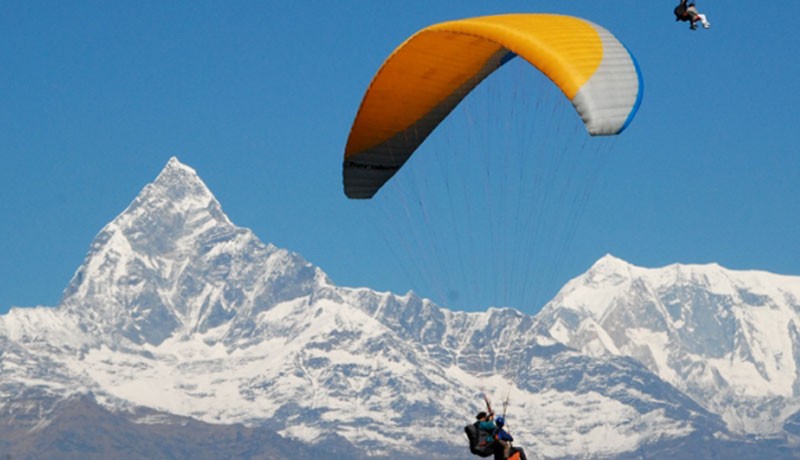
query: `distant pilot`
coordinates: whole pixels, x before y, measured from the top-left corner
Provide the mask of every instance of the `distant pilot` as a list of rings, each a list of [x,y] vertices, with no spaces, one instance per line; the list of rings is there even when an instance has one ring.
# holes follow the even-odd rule
[[[705,29],[709,29],[710,25],[705,14],[699,13],[695,3],[687,3],[688,0],[681,0],[679,5],[675,7],[674,12],[677,21],[690,22],[690,30],[697,30],[697,22],[701,23]]]

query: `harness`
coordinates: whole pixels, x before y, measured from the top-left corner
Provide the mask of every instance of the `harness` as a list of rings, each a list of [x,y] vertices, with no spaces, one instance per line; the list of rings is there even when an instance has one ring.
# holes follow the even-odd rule
[[[478,428],[478,422],[472,424],[466,425],[464,429],[466,434],[469,439],[470,448],[470,452],[475,455],[481,457],[488,457],[494,454],[494,442],[489,442],[488,440],[490,433],[483,431]]]

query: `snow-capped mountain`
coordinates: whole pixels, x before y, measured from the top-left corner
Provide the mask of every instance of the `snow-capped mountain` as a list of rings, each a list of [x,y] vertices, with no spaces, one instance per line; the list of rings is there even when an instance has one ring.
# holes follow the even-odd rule
[[[722,415],[729,429],[739,433],[768,435],[783,432],[785,420],[800,409],[800,278],[755,271],[732,271],[716,265],[674,265],[658,269],[636,267],[611,256],[606,256],[595,264],[587,273],[571,281],[537,317],[537,330],[547,333],[561,342],[592,356],[627,356],[633,358],[713,412]]]
[[[110,347],[121,343],[158,345],[171,336],[188,337],[197,333],[204,334],[224,325],[217,338],[228,345],[246,337],[256,316],[277,304],[309,293],[323,281],[324,274],[292,253],[261,243],[251,231],[234,226],[222,211],[219,204],[194,171],[172,158],[155,182],[146,187],[126,210],[103,229],[95,239],[86,259],[73,278],[62,299],[62,308],[104,339]]]
[[[108,411],[130,414],[144,409],[214,424],[268,427],[293,440],[318,445],[340,436],[368,455],[396,458],[456,458],[469,455],[462,427],[481,406],[480,392],[511,400],[508,414],[519,444],[542,457],[670,457],[692,451],[696,458],[713,458],[730,446],[746,451],[730,431],[731,414],[721,409],[725,399],[710,404],[699,397],[713,390],[703,374],[740,377],[741,368],[712,372],[724,359],[729,326],[719,325],[706,336],[699,328],[717,324],[692,295],[705,286],[690,276],[668,299],[669,320],[633,311],[650,308],[646,289],[637,297],[617,297],[626,277],[601,266],[615,264],[641,270],[607,257],[583,277],[571,282],[537,319],[510,309],[491,309],[481,314],[450,311],[412,294],[400,295],[336,286],[323,271],[292,252],[261,242],[251,231],[233,225],[195,171],[172,158],[154,182],[146,186],[125,211],[100,231],[57,307],[17,308],[0,317],[0,414],[26,414],[19,419],[30,433],[52,423],[63,399],[89,393]],[[740,345],[741,360],[764,366],[764,384],[755,388],[763,393],[783,391],[779,415],[787,420],[794,410],[784,384],[773,383],[790,367],[795,372],[796,338],[788,344],[774,335],[757,347]],[[670,328],[689,328],[683,336],[692,348],[684,369],[669,360]],[[750,305],[779,289],[777,280],[764,275],[760,284],[741,284]],[[742,411],[752,399],[737,393],[744,387],[731,385],[727,397]],[[680,372],[695,377],[701,391],[674,377]],[[611,305],[626,305],[630,308],[605,322]],[[745,330],[736,345],[746,342],[766,321]],[[795,325],[796,319],[774,315],[774,325]],[[666,270],[653,272],[653,279],[669,279]],[[634,351],[649,347],[651,357]]]

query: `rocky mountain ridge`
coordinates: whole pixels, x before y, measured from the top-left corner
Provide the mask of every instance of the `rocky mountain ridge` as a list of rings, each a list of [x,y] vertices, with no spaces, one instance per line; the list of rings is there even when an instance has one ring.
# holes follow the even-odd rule
[[[454,458],[467,453],[461,428],[480,407],[480,393],[511,397],[514,435],[529,451],[546,458],[623,457],[646,451],[656,457],[707,450],[709,459],[728,447],[791,459],[783,441],[766,443],[742,437],[728,413],[720,413],[672,379],[667,367],[655,367],[642,348],[657,357],[665,316],[650,316],[645,294],[624,297],[625,272],[638,269],[608,256],[570,284],[535,318],[511,309],[493,309],[480,313],[453,312],[412,294],[400,295],[336,286],[323,271],[292,252],[261,242],[251,231],[234,226],[195,171],[172,158],[155,181],[146,187],[124,212],[100,231],[57,308],[13,309],[0,320],[0,410],[30,414],[21,424],[29,429],[48,425],[60,400],[89,393],[109,413],[124,414],[143,409],[223,426],[267,427],[294,441],[313,446],[344,439],[358,452],[394,458]],[[695,310],[680,295],[670,308],[688,317]],[[793,420],[792,397],[784,396],[781,417]],[[771,429],[753,433],[789,438],[774,422]],[[650,342],[627,334],[651,326]],[[774,358],[784,368],[788,360]]]
[[[674,265],[660,269],[647,269],[634,266],[608,255],[599,261],[585,274],[571,281],[537,317],[537,331],[553,336],[561,342],[590,356],[630,356],[716,414],[722,415],[729,429],[742,434],[770,435],[782,432],[785,420],[800,408],[800,278],[755,271],[732,271],[716,265]]]

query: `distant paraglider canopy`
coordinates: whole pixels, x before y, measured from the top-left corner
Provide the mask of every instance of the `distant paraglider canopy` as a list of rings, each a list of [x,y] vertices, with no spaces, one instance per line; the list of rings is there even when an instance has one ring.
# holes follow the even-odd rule
[[[403,165],[428,136],[481,81],[515,56],[520,56],[547,76],[572,103],[591,135],[614,135],[623,131],[634,117],[642,96],[642,78],[635,60],[626,48],[606,29],[580,18],[548,14],[510,14],[457,20],[433,25],[419,31],[404,42],[387,58],[367,89],[349,135],[344,157],[343,174],[345,194],[351,198],[371,198]]]

